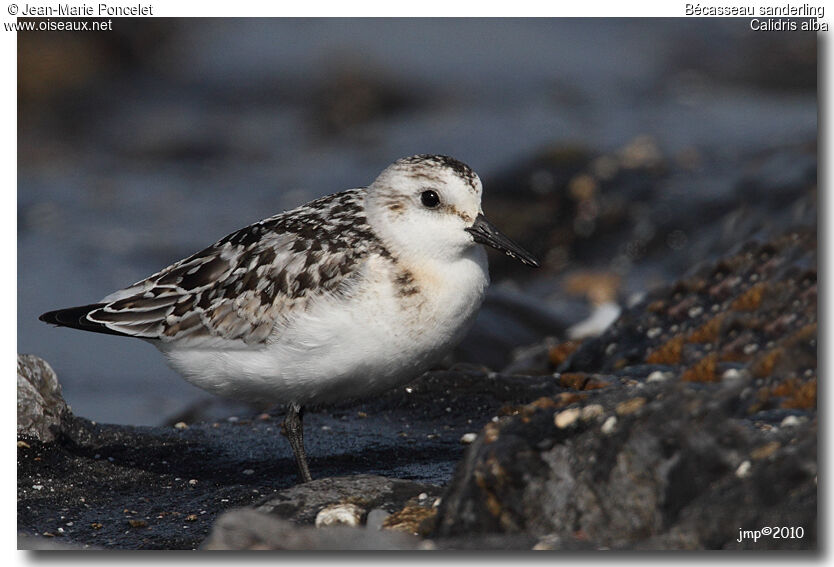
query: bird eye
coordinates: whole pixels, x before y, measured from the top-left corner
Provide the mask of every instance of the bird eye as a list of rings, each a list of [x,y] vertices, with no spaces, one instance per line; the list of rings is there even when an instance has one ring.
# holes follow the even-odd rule
[[[432,190],[426,190],[421,193],[421,201],[424,206],[428,208],[434,208],[438,206],[440,202],[440,198],[436,192]]]

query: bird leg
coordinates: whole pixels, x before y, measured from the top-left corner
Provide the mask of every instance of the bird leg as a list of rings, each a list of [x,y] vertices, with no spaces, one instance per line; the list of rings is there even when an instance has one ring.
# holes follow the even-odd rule
[[[281,432],[288,440],[293,451],[301,483],[310,482],[312,479],[309,470],[303,442],[303,409],[300,405],[293,402],[289,404],[287,414],[281,426]]]

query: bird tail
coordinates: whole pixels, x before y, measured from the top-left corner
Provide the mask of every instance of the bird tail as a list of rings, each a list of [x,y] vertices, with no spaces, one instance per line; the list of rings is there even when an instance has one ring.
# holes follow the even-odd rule
[[[56,310],[45,313],[40,316],[39,320],[50,324],[94,332],[110,334],[122,336],[131,336],[126,334],[109,328],[103,324],[91,321],[86,316],[91,312],[107,305],[106,302],[86,305]]]

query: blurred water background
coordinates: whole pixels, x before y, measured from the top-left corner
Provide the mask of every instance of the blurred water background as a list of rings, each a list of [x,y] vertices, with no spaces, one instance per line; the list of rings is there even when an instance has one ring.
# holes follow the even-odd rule
[[[78,415],[104,422],[157,425],[208,395],[180,380],[153,347],[138,340],[50,328],[36,319],[42,311],[92,302],[201,248],[233,230],[323,194],[367,184],[393,159],[417,153],[446,153],[469,163],[484,179],[486,215],[545,257],[545,267],[535,273],[492,256],[495,283],[487,310],[454,360],[500,367],[511,363],[510,350],[550,335],[564,337],[567,327],[586,319],[603,300],[585,295],[582,301],[567,299],[572,288],[593,288],[620,305],[652,285],[673,278],[706,253],[695,244],[733,202],[767,203],[760,216],[747,217],[751,226],[778,215],[800,180],[815,172],[817,124],[817,42],[814,34],[750,31],[746,20],[461,19],[214,19],[180,20],[116,20],[110,33],[19,33],[18,38],[18,352],[42,355],[58,371],[67,401]],[[609,183],[606,200],[588,200],[605,177],[605,156],[638,161],[641,174]],[[562,194],[618,212],[616,230],[605,231],[605,214],[580,206],[569,215],[556,214]],[[559,235],[566,225],[574,240]]]

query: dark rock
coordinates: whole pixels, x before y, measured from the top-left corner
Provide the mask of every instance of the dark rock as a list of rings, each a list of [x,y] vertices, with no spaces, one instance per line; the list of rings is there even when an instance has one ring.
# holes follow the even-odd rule
[[[741,246],[737,252],[693,270],[691,275],[651,293],[637,305],[630,309],[600,337],[585,342],[560,369],[564,372],[627,372],[628,367],[641,369],[644,364],[660,364],[676,371],[684,381],[699,383],[720,382],[730,372],[752,376],[751,391],[740,399],[739,415],[752,415],[777,409],[815,412],[817,383],[817,242],[815,229],[801,229],[764,241],[751,241]]]
[[[290,522],[277,518],[273,515],[249,509],[243,509],[223,513],[213,527],[211,533],[201,547],[205,550],[393,550],[419,549],[420,545],[420,538],[399,532],[370,530],[361,528],[337,527],[322,528],[300,527]]]
[[[49,442],[55,439],[56,432],[60,429],[62,417],[70,411],[62,396],[61,387],[54,372],[47,362],[35,355],[18,355],[17,370],[17,427],[18,435],[30,436],[42,442]]]
[[[558,537],[562,543],[590,542],[594,547],[656,548],[813,548],[816,544],[816,422],[810,422],[792,431],[760,431],[730,417],[740,389],[695,390],[676,383],[625,391],[607,391],[571,407],[586,408],[592,403],[601,405],[604,413],[589,419],[580,419],[563,429],[554,426],[554,410],[535,409],[487,429],[464,459],[441,506],[438,537],[480,533],[506,533]],[[805,536],[802,540],[772,540],[736,542],[739,528],[780,525],[804,526]],[[626,398],[646,401],[631,405]]]
[[[810,227],[741,246],[737,252],[694,270],[687,278],[656,291],[628,311],[600,337],[580,344],[562,365],[559,384],[572,390],[515,409],[497,422],[487,424],[468,451],[441,503],[435,536],[439,541],[482,534],[524,534],[538,537],[541,547],[572,549],[576,546],[651,549],[814,549],[817,545],[817,355],[816,230]],[[775,526],[802,528],[801,538],[743,537],[739,531]]]
[[[438,486],[410,481],[371,475],[356,475],[349,477],[336,477],[319,479],[283,490],[265,502],[256,506],[256,510],[291,521],[297,524],[313,524],[318,513],[327,506],[338,503],[352,503],[360,506],[366,510],[381,509],[391,513],[401,510],[411,499],[416,500],[420,494],[426,494],[430,503],[440,496],[442,489]]]

